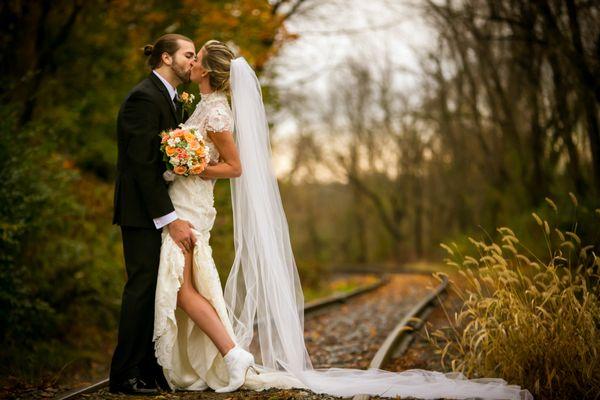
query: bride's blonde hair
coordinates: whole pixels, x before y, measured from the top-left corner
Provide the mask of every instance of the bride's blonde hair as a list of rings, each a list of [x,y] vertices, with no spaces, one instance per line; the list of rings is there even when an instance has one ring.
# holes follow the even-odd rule
[[[209,82],[212,89],[218,91],[230,92],[230,70],[231,62],[235,57],[233,51],[224,43],[217,40],[209,40],[203,45],[201,50],[203,54],[201,65],[209,74]]]

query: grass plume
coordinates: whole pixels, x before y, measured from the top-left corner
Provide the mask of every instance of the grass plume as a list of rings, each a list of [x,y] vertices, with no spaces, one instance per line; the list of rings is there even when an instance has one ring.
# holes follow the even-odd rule
[[[488,243],[470,238],[475,250],[472,255],[461,255],[446,245],[450,257],[447,263],[458,267],[460,281],[450,285],[461,300],[462,306],[453,316],[448,315],[450,327],[426,333],[445,366],[471,377],[499,377],[529,389],[537,399],[600,399],[600,262],[597,252],[599,244],[583,244],[577,232],[577,223],[568,231],[563,231],[533,213],[540,237],[547,245],[548,253],[536,255],[523,246],[510,228],[498,228],[499,238]],[[545,199],[556,215],[560,212],[551,199]],[[575,195],[569,194],[574,207],[579,206]]]

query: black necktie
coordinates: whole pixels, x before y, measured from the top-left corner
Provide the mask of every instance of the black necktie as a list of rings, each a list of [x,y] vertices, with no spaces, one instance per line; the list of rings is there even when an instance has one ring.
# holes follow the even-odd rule
[[[177,107],[181,105],[181,101],[177,93],[175,93],[172,99],[173,103],[174,103],[175,107]]]
[[[175,106],[177,117],[180,121],[182,118],[182,103],[177,93],[175,93],[175,94],[173,97],[173,102]]]

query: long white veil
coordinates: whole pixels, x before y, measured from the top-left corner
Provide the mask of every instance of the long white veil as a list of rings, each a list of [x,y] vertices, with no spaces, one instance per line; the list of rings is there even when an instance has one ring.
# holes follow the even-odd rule
[[[464,398],[479,397],[493,399],[532,399],[531,393],[515,385],[509,385],[502,379],[483,379],[467,380],[460,374],[449,374],[415,369],[396,373],[375,369],[364,370],[332,368],[324,370],[313,370],[304,340],[303,295],[290,241],[287,222],[282,205],[277,182],[272,166],[268,124],[262,98],[260,84],[253,70],[244,58],[237,58],[231,62],[231,89],[236,141],[242,165],[242,176],[231,180],[234,230],[235,259],[225,287],[224,296],[237,341],[241,347],[248,349],[253,339],[256,324],[261,363],[266,368],[291,374],[315,392],[341,396],[364,394],[388,396],[410,396],[422,398]]]
[[[234,228],[235,259],[225,287],[225,299],[233,320],[234,331],[240,345],[247,349],[253,337],[255,322],[257,327],[262,364],[272,369],[281,369],[284,362],[287,368],[301,370],[312,367],[303,341],[303,294],[291,247],[286,219],[281,201],[277,183],[271,164],[271,152],[266,119],[259,82],[254,72],[242,57],[231,62],[231,85],[236,144],[238,148],[242,165],[242,176],[231,180]]]

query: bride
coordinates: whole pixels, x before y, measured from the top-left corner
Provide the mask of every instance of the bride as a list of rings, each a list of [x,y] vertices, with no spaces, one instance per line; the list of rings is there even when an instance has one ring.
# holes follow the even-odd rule
[[[201,100],[183,127],[196,129],[204,135],[211,160],[220,160],[208,166],[200,176],[175,177],[169,188],[169,194],[178,216],[192,223],[197,240],[192,251],[182,251],[167,233],[163,232],[155,305],[154,338],[156,356],[171,389],[196,390],[212,389],[218,392],[228,392],[243,388],[252,390],[301,388],[337,396],[366,394],[390,397],[444,398],[533,399],[528,391],[494,378],[467,380],[461,375],[414,369],[401,372],[333,368],[313,369],[304,341],[303,296],[290,242],[287,224],[276,180],[270,161],[271,154],[268,127],[258,79],[244,58],[236,58],[226,44],[213,40],[203,44],[191,73],[191,80],[200,85]],[[219,178],[230,178],[234,223],[235,258],[223,292],[209,243],[210,233],[216,214],[213,195],[214,181]],[[248,350],[251,343],[258,344],[257,362]]]

